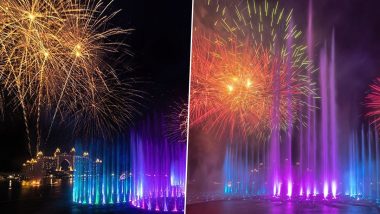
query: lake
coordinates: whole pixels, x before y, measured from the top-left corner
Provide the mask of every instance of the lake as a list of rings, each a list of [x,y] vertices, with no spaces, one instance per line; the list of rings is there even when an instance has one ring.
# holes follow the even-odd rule
[[[9,213],[13,214],[18,213],[37,213],[41,214],[48,213],[52,213],[56,214],[63,213],[124,213],[135,214],[156,213],[153,211],[148,211],[134,208],[128,205],[98,206],[89,206],[79,205],[72,203],[72,180],[68,178],[69,179],[47,179],[41,184],[30,183],[15,181],[0,181],[0,213],[5,214]]]

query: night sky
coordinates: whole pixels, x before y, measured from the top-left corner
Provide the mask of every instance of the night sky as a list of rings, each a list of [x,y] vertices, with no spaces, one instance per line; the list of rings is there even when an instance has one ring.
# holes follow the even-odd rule
[[[189,77],[189,71],[190,49],[192,2],[188,0],[151,1],[147,0],[114,0],[111,11],[121,9],[123,10],[109,23],[126,29],[134,29],[131,34],[124,38],[120,38],[130,45],[129,50],[135,55],[132,57],[124,57],[123,62],[119,69],[130,70],[126,78],[130,76],[136,78],[139,83],[136,87],[144,91],[146,98],[142,101],[144,105],[139,107],[141,114],[136,116],[136,120],[140,120],[149,112],[156,111],[164,108],[176,101],[187,100]],[[1,144],[0,153],[0,172],[17,170],[26,159],[30,158],[28,154],[24,128],[21,115],[13,111],[11,105],[6,108],[5,119],[0,122],[0,140]],[[61,127],[57,127],[52,131],[52,136],[46,149],[49,154],[52,151],[58,146],[67,150],[73,146],[73,143],[69,133]]]
[[[313,0],[314,16],[314,33],[316,50],[315,54],[318,56],[320,47],[326,42],[331,44],[331,35],[333,30],[335,31],[336,49],[336,63],[337,99],[341,120],[350,121],[350,124],[361,123],[363,114],[365,110],[363,106],[365,94],[368,93],[368,86],[375,78],[380,76],[380,21],[378,11],[380,6],[380,2],[375,0],[362,1],[358,0]],[[290,0],[292,1],[282,1],[294,9],[297,24],[301,25],[302,29],[306,29],[308,1]]]
[[[348,135],[352,129],[360,127],[363,123],[367,124],[368,122],[363,116],[365,112],[364,104],[365,96],[369,91],[369,86],[376,77],[380,77],[380,23],[379,14],[380,2],[376,0],[313,0],[314,23],[313,30],[314,31],[315,61],[319,63],[319,52],[325,43],[329,46],[331,43],[332,32],[335,31],[336,49],[336,90],[338,118],[341,125],[338,135],[342,142],[347,142]],[[202,178],[207,175],[210,181],[216,180],[220,177],[223,166],[224,153],[225,149],[223,143],[214,141],[207,136],[200,135],[198,129],[190,130],[188,170],[189,180]],[[288,10],[293,8],[293,17],[299,28],[305,33],[307,28],[307,19],[309,0],[280,0],[280,5]]]

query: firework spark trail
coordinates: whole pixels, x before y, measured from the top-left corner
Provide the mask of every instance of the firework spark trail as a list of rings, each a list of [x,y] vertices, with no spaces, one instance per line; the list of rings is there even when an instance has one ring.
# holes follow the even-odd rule
[[[223,5],[218,2],[208,1],[205,7],[209,14],[205,15],[209,20],[212,16],[216,20],[209,26],[204,27],[205,23],[200,20],[195,25],[193,40],[192,75],[190,118],[191,125],[201,125],[208,131],[213,131],[219,136],[227,135],[231,137],[236,133],[246,136],[253,134],[264,137],[274,128],[285,129],[304,116],[301,110],[305,104],[302,99],[312,93],[311,82],[307,75],[311,66],[305,53],[306,47],[301,44],[301,31],[298,31],[296,25],[291,25],[292,11],[287,13],[276,4],[272,7],[267,0],[258,5],[255,0],[238,4],[230,3]],[[278,100],[277,106],[278,110],[273,107],[275,100]],[[292,40],[292,45],[288,45],[288,40]],[[279,99],[274,99],[277,95]]]
[[[86,96],[81,96],[78,101],[81,105],[78,107],[69,107],[76,112],[69,112],[68,116],[62,116],[65,118],[71,116],[75,127],[76,135],[102,137],[100,138],[107,139],[113,136],[109,134],[122,130],[121,128],[125,127],[129,121],[127,118],[132,118],[134,113],[139,111],[132,106],[138,105],[135,100],[136,94],[140,94],[140,91],[129,89],[132,87],[126,83],[113,85],[111,84],[107,84],[107,88],[103,85],[99,84],[96,88],[96,91],[92,91]],[[91,84],[98,84],[95,82]]]
[[[186,143],[187,139],[188,123],[188,103],[182,100],[178,102],[177,102],[172,106],[171,107],[171,113],[169,113],[166,117],[166,132],[165,134],[167,138],[170,142],[177,143]]]
[[[119,125],[124,124],[131,116],[133,99],[131,97],[135,96],[136,91],[121,89],[125,87],[130,87],[130,83],[126,84],[119,81],[116,71],[107,62],[107,56],[118,52],[127,45],[113,40],[118,36],[128,34],[129,30],[108,27],[108,23],[119,11],[114,12],[109,15],[105,15],[111,3],[105,5],[103,1],[87,0],[82,1],[74,0],[53,1],[47,0],[5,0],[0,3],[0,76],[2,91],[15,98],[14,103],[21,106],[28,139],[29,152],[32,154],[29,126],[30,118],[35,114],[37,131],[36,152],[40,150],[41,143],[40,122],[42,110],[52,113],[52,118],[45,143],[48,139],[56,117],[61,119],[71,113],[76,115],[71,117],[81,121],[74,124],[83,124],[84,119],[78,115],[84,112],[86,108],[97,106],[91,110],[92,114],[85,118],[90,122],[98,122],[95,126],[103,134]],[[111,120],[112,125],[101,128],[100,122],[105,123],[107,118]],[[117,104],[119,108],[119,117],[114,116]],[[108,101],[103,100],[113,100],[115,105]],[[104,117],[94,119],[90,117]]]

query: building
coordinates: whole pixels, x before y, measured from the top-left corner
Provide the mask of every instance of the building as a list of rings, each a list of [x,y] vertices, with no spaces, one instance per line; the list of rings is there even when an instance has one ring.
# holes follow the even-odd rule
[[[27,160],[23,165],[22,170],[22,175],[27,178],[41,178],[45,176],[55,175],[56,176],[69,176],[73,174],[75,160],[78,159],[88,158],[88,153],[86,152],[82,155],[76,155],[75,148],[72,148],[69,153],[63,152],[58,148],[57,148],[52,156],[45,156],[41,151],[37,153],[36,158],[32,158],[31,160]]]

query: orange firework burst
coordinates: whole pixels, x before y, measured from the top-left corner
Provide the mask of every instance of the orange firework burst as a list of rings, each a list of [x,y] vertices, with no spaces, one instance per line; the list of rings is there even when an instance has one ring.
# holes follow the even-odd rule
[[[253,1],[247,1],[247,3],[230,8],[217,4],[214,16],[218,17],[212,26],[212,30],[204,30],[203,22],[198,23],[199,27],[194,29],[193,44],[190,119],[191,125],[200,125],[207,131],[214,131],[220,137],[227,135],[231,137],[238,133],[244,137],[252,135],[265,138],[267,132],[276,129],[285,129],[296,121],[302,116],[303,100],[308,93],[313,93],[310,89],[311,84],[306,75],[310,65],[304,54],[305,47],[298,44],[301,33],[291,24],[291,12],[285,16],[284,10],[278,10],[278,4],[270,10],[269,3],[265,1],[263,6],[257,4]],[[213,9],[212,3],[208,2],[206,9]]]

